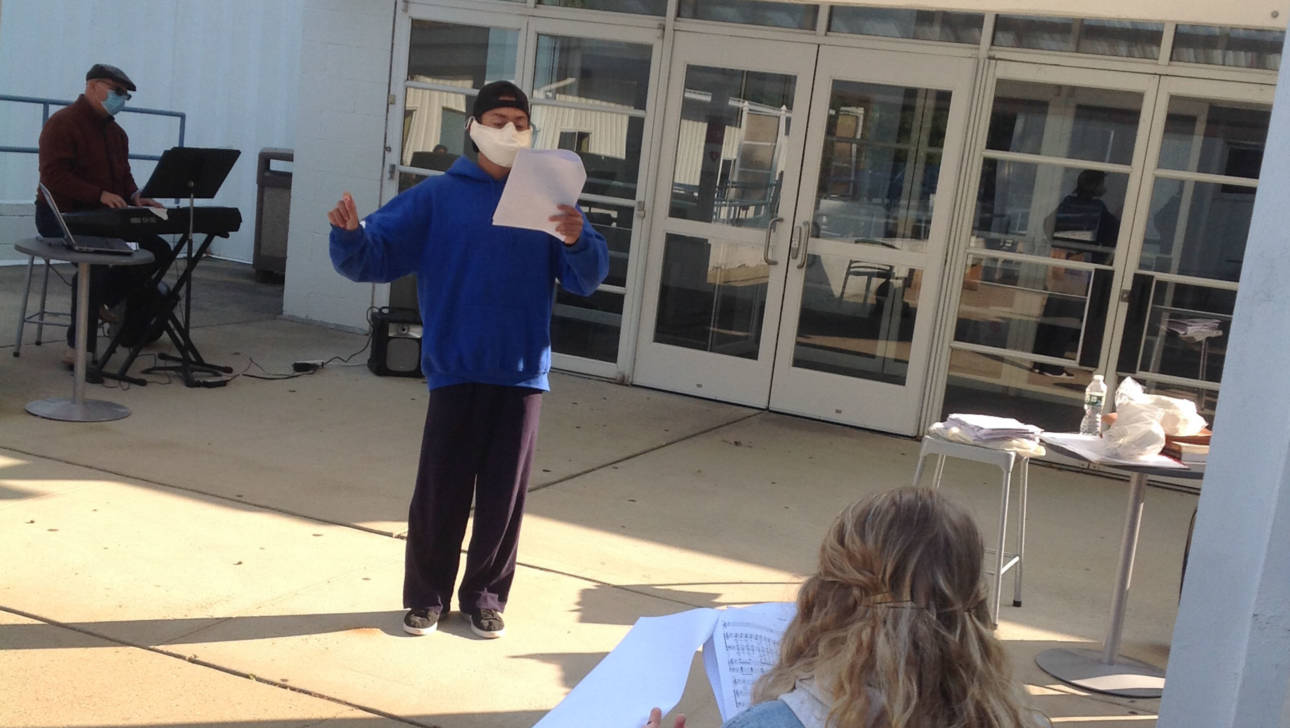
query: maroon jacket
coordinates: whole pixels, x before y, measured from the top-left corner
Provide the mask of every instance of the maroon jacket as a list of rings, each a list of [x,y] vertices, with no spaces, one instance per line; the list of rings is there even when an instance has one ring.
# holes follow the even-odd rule
[[[138,188],[131,174],[128,157],[128,136],[112,117],[100,114],[82,94],[73,104],[54,113],[45,124],[39,137],[39,173],[41,182],[51,191],[61,211],[70,211],[101,208],[100,195],[105,190],[119,195],[129,203]],[[38,191],[37,204],[45,204]]]

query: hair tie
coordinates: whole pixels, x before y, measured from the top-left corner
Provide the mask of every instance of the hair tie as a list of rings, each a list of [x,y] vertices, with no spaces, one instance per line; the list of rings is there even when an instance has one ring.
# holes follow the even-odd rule
[[[897,600],[872,602],[867,606],[889,609],[908,609],[923,610],[933,614],[942,613],[954,613],[959,612],[971,614],[985,601],[979,598],[971,603],[940,608],[919,604],[911,600]]]

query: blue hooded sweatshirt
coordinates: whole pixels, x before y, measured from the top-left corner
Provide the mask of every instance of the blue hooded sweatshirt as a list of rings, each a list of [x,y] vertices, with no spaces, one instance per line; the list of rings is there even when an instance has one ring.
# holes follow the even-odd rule
[[[461,383],[481,383],[549,390],[550,324],[556,279],[567,292],[589,296],[608,274],[608,254],[605,239],[585,220],[579,240],[571,246],[545,232],[492,225],[491,220],[506,181],[494,179],[475,163],[463,156],[444,174],[424,180],[364,219],[354,232],[331,227],[329,251],[335,269],[348,279],[361,282],[390,282],[412,272],[417,275],[418,300],[423,326],[421,367],[430,389]]]

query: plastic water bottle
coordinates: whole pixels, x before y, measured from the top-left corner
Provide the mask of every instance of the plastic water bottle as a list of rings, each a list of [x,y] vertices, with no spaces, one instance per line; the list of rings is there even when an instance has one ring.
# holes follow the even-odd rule
[[[1097,436],[1101,434],[1101,416],[1107,390],[1103,375],[1094,373],[1092,380],[1086,388],[1084,396],[1084,416],[1080,425],[1080,434]]]

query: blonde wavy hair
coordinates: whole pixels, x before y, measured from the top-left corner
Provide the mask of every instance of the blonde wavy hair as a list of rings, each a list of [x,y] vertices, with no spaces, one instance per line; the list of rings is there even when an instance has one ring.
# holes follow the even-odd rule
[[[1000,645],[992,633],[982,576],[983,545],[979,532],[966,511],[929,489],[904,488],[881,493],[850,505],[835,520],[821,546],[818,572],[807,580],[799,592],[796,616],[783,636],[778,664],[755,685],[754,701],[765,702],[793,689],[796,680],[812,677],[835,701],[828,719],[839,728],[868,727],[871,715],[878,715],[877,725],[893,728],[1014,728],[1032,723]]]

